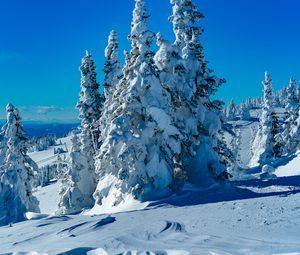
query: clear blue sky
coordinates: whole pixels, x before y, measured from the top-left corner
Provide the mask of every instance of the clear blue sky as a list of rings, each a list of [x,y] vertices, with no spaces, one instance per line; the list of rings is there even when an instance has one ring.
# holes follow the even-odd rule
[[[75,120],[77,114],[73,107],[78,99],[80,80],[78,67],[86,49],[90,49],[94,56],[98,70],[99,81],[102,82],[103,76],[101,72],[104,61],[103,54],[109,32],[112,28],[118,31],[120,39],[120,56],[123,57],[122,50],[130,48],[126,38],[129,31],[134,0],[25,0],[0,0],[0,106],[2,110],[7,102],[11,102],[21,108],[24,119],[38,119],[47,120],[58,119]],[[261,92],[261,81],[263,77],[263,73],[266,69],[272,74],[275,81],[274,85],[276,89],[287,83],[290,76],[300,79],[300,20],[299,16],[300,0],[194,0],[207,18],[201,23],[205,30],[202,40],[206,50],[206,56],[217,75],[227,79],[227,84],[219,91],[218,96],[226,101],[232,98],[239,101],[250,96],[259,96]],[[171,13],[171,6],[168,0],[147,0],[148,11],[152,16],[150,22],[150,28],[155,32],[161,31],[167,39],[173,40],[172,28],[166,19]],[[4,118],[2,112],[0,118]]]

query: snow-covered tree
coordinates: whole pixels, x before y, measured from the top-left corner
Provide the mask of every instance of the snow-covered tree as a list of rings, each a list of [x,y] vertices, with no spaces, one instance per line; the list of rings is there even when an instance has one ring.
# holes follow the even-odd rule
[[[122,71],[118,55],[119,42],[118,41],[117,32],[113,30],[112,30],[109,35],[107,47],[106,46],[105,53],[106,61],[104,71],[105,75],[104,84],[104,89],[106,101],[111,101],[112,97],[113,94],[119,81],[122,76]]]
[[[5,126],[8,150],[7,150],[4,163],[1,167],[0,196],[0,224],[7,224],[24,220],[25,218],[25,213],[29,211],[34,212],[39,212],[38,201],[32,194],[32,182],[34,178],[34,173],[37,169],[37,166],[31,158],[27,154],[27,148],[25,143],[26,139],[24,136],[24,132],[20,116],[18,110],[13,105],[9,104],[6,106],[7,118]]]
[[[221,105],[219,101],[212,102],[210,98],[225,81],[212,75],[212,70],[208,68],[204,53],[204,50],[199,38],[203,31],[203,29],[194,25],[204,17],[197,9],[196,5],[191,0],[181,0],[183,1],[172,0],[173,8],[173,14],[170,19],[172,21],[176,40],[173,47],[177,47],[179,54],[183,58],[178,62],[183,66],[174,73],[161,76],[164,85],[171,84],[174,78],[178,88],[177,91],[172,91],[174,123],[178,125],[183,137],[182,144],[182,150],[183,168],[187,171],[189,180],[192,182],[200,183],[209,182],[210,177],[214,177],[223,176],[225,172],[224,157],[221,152],[225,151],[218,147],[222,143],[218,138],[222,128],[221,113]],[[169,64],[174,65],[174,59],[171,58]],[[163,56],[161,52],[157,52]],[[164,77],[169,77],[169,80]]]
[[[79,109],[81,121],[81,128],[86,130],[92,138],[94,150],[96,150],[99,146],[98,141],[100,137],[101,131],[98,127],[98,121],[100,118],[103,110],[104,98],[99,92],[99,84],[97,83],[96,68],[90,52],[86,50],[86,54],[82,61],[80,68],[81,74],[81,86],[80,99],[77,104],[77,108]]]
[[[104,82],[104,86],[105,102],[103,108],[103,112],[99,121],[99,125],[98,127],[101,131],[102,138],[106,136],[105,132],[107,131],[106,127],[110,120],[113,110],[114,105],[114,101],[117,100],[119,95],[114,95],[115,91],[117,90],[117,86],[123,75],[122,69],[120,63],[118,55],[118,50],[119,46],[117,34],[113,29],[110,34],[108,40],[108,44],[105,50],[105,54],[106,60],[104,71],[105,75]]]
[[[285,143],[283,154],[287,154],[290,153],[296,149],[298,145],[298,137],[297,135],[298,131],[297,124],[297,120],[299,117],[299,99],[297,95],[297,87],[296,80],[294,79],[290,79],[289,85],[286,89],[287,96],[287,100],[285,110],[285,118],[283,128],[282,136]]]
[[[295,112],[299,107],[299,99],[297,95],[297,83],[295,79],[291,78],[288,86],[286,90],[287,96],[287,104],[286,108],[287,112],[291,114],[291,115],[295,113]]]
[[[78,181],[84,185],[88,186],[88,188],[83,188],[82,193],[87,197],[89,196],[91,200],[93,197],[93,192],[95,191],[97,183],[98,178],[96,174],[95,163],[95,155],[93,151],[91,149],[93,144],[89,133],[88,130],[82,129],[80,135],[80,142],[81,146],[80,148],[82,157],[85,159],[84,164],[84,169],[82,169],[82,180]],[[86,207],[90,206],[89,202],[88,204],[83,204],[85,208]],[[87,199],[86,199],[85,201],[91,201]],[[79,184],[79,188],[81,187]]]
[[[274,96],[275,106],[285,108],[285,107],[287,104],[287,87],[285,87],[279,90],[275,93],[274,92]]]
[[[235,119],[236,117],[236,107],[234,102],[233,99],[229,102],[228,108],[227,106],[226,111],[226,117],[228,121],[231,121]]]
[[[269,160],[273,158],[275,153],[274,149],[275,145],[275,136],[279,133],[278,126],[278,119],[275,112],[274,107],[274,102],[273,89],[272,85],[273,81],[272,78],[268,72],[265,73],[265,78],[263,82],[263,90],[264,94],[263,99],[263,106],[261,115],[260,120],[259,128],[257,132],[256,136],[253,142],[252,149],[253,156],[251,162],[252,165],[261,164],[265,164]]]
[[[101,129],[99,125],[100,119],[103,111],[104,97],[98,92],[99,86],[96,79],[95,65],[90,53],[87,51],[80,67],[81,75],[81,88],[80,99],[77,106],[80,112],[81,123],[80,128],[80,148],[76,135],[73,139],[73,149],[70,156],[69,169],[62,177],[61,193],[61,198],[59,205],[58,213],[70,213],[77,212],[86,207],[91,207],[94,203],[93,196],[97,183],[97,178],[95,168],[95,157],[97,149],[100,147]]]
[[[241,155],[240,154],[242,141],[241,140],[242,138],[241,133],[241,129],[234,128],[233,130],[233,134],[234,134],[230,143],[230,147],[234,158],[234,161],[238,164],[240,163],[240,159]]]
[[[125,201],[128,196],[142,200],[170,193],[169,186],[172,182],[175,163],[172,156],[180,152],[179,132],[172,123],[169,113],[170,93],[162,87],[153,62],[153,53],[150,48],[154,35],[147,27],[148,16],[146,12],[144,0],[135,0],[130,38],[132,46],[131,52],[126,58],[126,64],[123,70],[124,76],[118,84],[116,94],[118,98],[114,97],[113,113],[107,127],[109,135],[105,137],[97,159],[97,171],[101,176],[94,196],[98,205],[109,203],[111,207]]]
[[[245,102],[244,102],[240,104],[239,111],[239,115],[241,120],[249,120],[251,118],[249,105]]]
[[[272,125],[271,129],[272,135],[274,138],[273,157],[274,158],[280,158],[282,155],[283,157],[285,143],[284,142],[282,135],[282,126],[278,117],[275,111],[271,113]]]
[[[72,147],[70,152],[68,166],[68,170],[65,180],[63,178],[60,192],[61,196],[59,204],[58,214],[70,214],[80,212],[83,208],[93,206],[94,202],[92,195],[95,189],[95,184],[91,186],[90,183],[94,181],[94,173],[87,172],[89,162],[86,161],[86,157],[82,155],[81,145],[79,140],[76,134],[73,134],[71,139],[72,143]]]
[[[192,36],[192,31],[190,30],[191,26],[191,23],[195,23],[201,19],[204,18],[204,15],[198,11],[196,5],[190,0],[170,0],[171,4],[173,4],[173,12],[172,16],[169,17],[169,21],[172,22],[173,26],[173,30],[176,36],[175,45],[182,49],[184,47],[185,47],[187,41],[191,40]],[[194,33],[196,29],[198,35],[204,31],[199,27],[193,27],[194,31]]]

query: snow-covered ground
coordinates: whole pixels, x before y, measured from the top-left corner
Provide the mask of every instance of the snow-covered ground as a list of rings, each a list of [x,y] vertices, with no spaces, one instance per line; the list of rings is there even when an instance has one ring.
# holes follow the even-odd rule
[[[71,144],[70,136],[67,136],[67,137],[59,139],[59,140],[63,144],[55,146],[51,146],[49,149],[42,151],[38,151],[30,153],[29,154],[30,157],[37,163],[39,167],[44,167],[42,166],[48,165],[52,163],[56,160],[58,155],[56,154],[55,156],[54,151],[54,149],[62,148],[63,149],[66,151],[69,151]],[[60,154],[61,156],[66,155],[66,153],[62,153],[64,154]]]
[[[38,197],[39,202],[39,206],[42,214],[53,214],[57,209],[57,208],[59,201],[59,189],[60,183],[56,181],[54,181],[48,185],[44,187],[40,187],[35,191],[34,192],[34,196]]]
[[[188,187],[179,195],[153,204],[143,210],[108,215],[92,216],[75,215],[69,216],[50,216],[43,219],[24,222],[0,228],[0,254],[25,254],[25,252],[38,252],[33,254],[151,254],[209,254],[213,255],[218,254],[300,254],[300,208],[299,204],[300,196],[300,177],[288,177],[267,181],[249,181],[232,183],[233,187],[222,188],[217,186],[205,191],[198,190],[192,187]]]
[[[300,153],[282,160],[276,170],[277,179],[263,180],[255,179],[255,174],[252,180],[236,181],[224,186],[214,186],[205,190],[201,190],[189,185],[180,193],[164,200],[152,202],[148,206],[144,204],[134,205],[130,208],[125,208],[123,212],[98,215],[93,215],[97,210],[84,213],[80,215],[57,216],[53,214],[57,207],[59,199],[59,182],[53,182],[42,188],[38,188],[34,193],[40,202],[41,213],[50,215],[41,219],[31,220],[0,228],[0,254],[70,254],[86,254],[93,255],[116,254],[136,255],[157,254],[184,255],[188,254],[199,255],[220,255],[237,254],[262,255],[267,254],[284,255],[295,255],[300,254]],[[251,156],[249,146],[252,136],[252,129],[258,125],[254,117],[250,122],[239,121],[235,123],[242,131],[241,159],[243,166],[247,166]],[[38,162],[50,162],[53,155],[53,148],[46,151],[30,155]],[[69,137],[65,141],[69,147]],[[254,168],[253,173],[258,170]]]

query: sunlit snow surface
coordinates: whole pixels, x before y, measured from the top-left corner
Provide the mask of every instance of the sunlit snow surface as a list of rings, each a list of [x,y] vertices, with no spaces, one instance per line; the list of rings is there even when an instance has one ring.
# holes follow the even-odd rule
[[[0,254],[20,252],[40,252],[38,254],[200,254],[284,254],[291,253],[300,254],[300,204],[300,177],[288,177],[275,180],[264,181],[256,180],[232,183],[235,187],[228,186],[224,188],[215,186],[207,190],[199,190],[193,187],[187,187],[180,195],[174,196],[163,201],[153,203],[143,210],[94,216],[75,215],[58,217],[53,215],[46,218],[24,222],[0,228]],[[49,186],[56,190],[57,185],[53,184]],[[48,185],[49,196],[53,193]]]
[[[56,209],[59,198],[59,182],[54,182],[45,187],[37,189],[34,194],[39,198],[42,215],[31,214],[27,215],[31,220],[0,228],[0,254],[40,255],[45,254],[76,254],[100,255],[113,254],[136,255],[184,255],[188,254],[199,255],[212,255],[243,254],[247,255],[282,254],[295,255],[300,254],[300,159],[300,155],[297,154],[281,161],[275,172],[279,179],[261,180],[255,179],[259,173],[254,172],[253,180],[237,181],[222,187],[217,185],[204,190],[188,185],[180,194],[148,204],[139,203],[128,199],[127,203],[116,209],[95,207],[90,211],[85,211],[80,215],[56,216],[52,214]],[[247,146],[251,140],[251,132],[250,127],[257,125],[253,122],[238,122],[242,131],[243,136],[242,151],[244,166],[249,160],[249,150]],[[37,156],[41,160],[51,157],[52,149]]]

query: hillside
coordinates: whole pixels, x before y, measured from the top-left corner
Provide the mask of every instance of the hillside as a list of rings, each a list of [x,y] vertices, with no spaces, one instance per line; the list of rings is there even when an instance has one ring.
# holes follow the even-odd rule
[[[299,225],[299,209],[298,202],[300,198],[299,177],[280,178],[275,181],[253,181],[232,183],[233,187],[228,187],[225,192],[217,186],[205,191],[188,187],[180,194],[164,201],[157,202],[142,210],[116,214],[93,216],[74,215],[68,216],[50,216],[43,219],[28,221],[0,228],[0,251],[4,254],[52,254],[197,254],[293,254],[300,250]],[[53,190],[47,186],[44,191],[53,194]],[[55,189],[56,185],[49,186]],[[47,202],[52,203],[52,199]],[[31,253],[35,251],[39,253]]]
[[[53,215],[59,200],[59,182],[54,181],[47,186],[40,188],[34,193],[40,202],[41,212],[50,216],[41,215],[42,219],[35,219],[0,228],[0,254],[126,254],[195,254],[199,255],[206,254],[299,254],[300,246],[299,229],[300,223],[299,216],[300,183],[299,170],[300,154],[296,155],[282,162],[276,169],[277,179],[263,180],[256,179],[255,169],[248,169],[243,171],[255,173],[247,176],[249,180],[233,181],[223,186],[216,185],[204,190],[188,185],[178,194],[166,199],[151,202],[148,206],[142,204],[129,207],[118,213],[94,215],[95,210],[78,215],[57,216]],[[243,130],[243,139],[245,144],[251,139],[250,135],[251,126],[257,125],[255,119],[251,122],[243,122],[239,121],[235,124]],[[45,162],[52,157],[53,149],[32,155],[36,160]],[[241,153],[247,155],[245,148]],[[65,138],[67,144],[70,138]]]
[[[9,102],[5,108],[5,121],[0,131],[0,255],[300,255],[300,87],[292,76],[287,85],[284,80],[293,72],[291,60],[280,61],[279,47],[272,47],[273,40],[263,22],[257,19],[259,39],[270,38],[260,45],[266,48],[259,51],[260,57],[254,55],[255,50],[229,33],[225,27],[256,47],[246,36],[255,37],[254,27],[248,29],[242,18],[248,21],[259,13],[249,12],[251,18],[246,18],[244,9],[259,10],[266,21],[273,8],[263,9],[244,5],[240,12],[234,3],[234,15],[225,10],[230,4],[211,4],[212,10],[207,10],[211,30],[214,26],[219,37],[203,36],[202,20],[206,17],[193,0],[168,0],[168,14],[162,3],[156,7],[151,1],[135,0],[129,5],[134,8],[128,12],[126,0],[115,4],[106,1],[83,4],[76,10],[74,1],[65,5],[61,0],[58,7],[50,3],[38,5],[27,3],[21,8],[26,15],[10,15],[6,26],[14,39],[16,29],[11,24],[24,25],[21,38],[31,39],[30,30],[39,27],[34,37],[39,47],[25,41],[23,49],[35,49],[30,54],[16,46],[23,40],[15,40],[10,50],[14,53],[24,55],[24,61],[4,56],[5,61],[9,60],[15,65],[3,64],[4,72],[11,73],[2,94]],[[239,13],[241,23],[223,24],[222,29],[215,25]],[[152,14],[163,16],[169,27],[152,19]],[[213,62],[206,56],[206,46],[216,44],[219,51],[208,50]],[[243,26],[244,35],[231,29],[232,24]],[[75,62],[79,64],[77,82],[71,79],[76,73]],[[269,49],[278,60],[274,61],[265,54]],[[236,54],[242,55],[242,64],[233,60]],[[225,38],[235,38],[227,48]],[[221,88],[228,82],[231,86],[227,92]],[[91,14],[97,8],[106,15]],[[69,24],[73,26],[67,33],[62,31]],[[43,34],[48,36],[47,44],[42,43]],[[260,72],[267,67],[275,73]],[[276,38],[289,38],[278,35],[278,28],[272,24],[276,28]],[[47,54],[48,50],[56,58],[55,62]],[[73,121],[76,112],[78,123],[66,124]],[[80,61],[78,54],[87,47]],[[56,45],[53,52],[46,44]],[[214,70],[214,61],[222,65]],[[131,22],[124,19],[132,13]],[[106,40],[103,35],[111,29]],[[18,61],[23,71],[17,70]],[[219,13],[225,14],[227,18],[223,19]],[[243,73],[242,65],[248,66]]]

